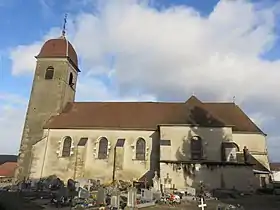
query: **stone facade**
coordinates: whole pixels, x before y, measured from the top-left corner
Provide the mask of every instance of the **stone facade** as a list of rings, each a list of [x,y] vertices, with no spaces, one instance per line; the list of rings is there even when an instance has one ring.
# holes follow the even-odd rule
[[[77,73],[74,68],[70,63],[67,58],[39,58],[37,62],[30,98],[23,131],[18,161],[19,166],[16,172],[17,179],[23,179],[23,177],[27,177],[29,173],[31,165],[30,165],[32,157],[32,146],[48,136],[43,136],[43,126],[51,117],[60,113],[67,102],[74,101],[77,77]],[[49,67],[53,67],[54,71],[53,79],[47,81],[45,78],[46,71]],[[70,86],[69,81],[70,74],[72,72],[74,85]]]
[[[34,155],[30,176],[36,179],[49,176],[55,174],[65,181],[70,178],[74,179],[81,178],[97,179],[103,182],[112,182],[114,166],[114,158],[116,162],[115,179],[120,180],[138,180],[146,174],[148,174],[147,178],[151,181],[154,171],[160,171],[160,175],[162,179],[168,175],[173,180],[171,184],[178,188],[182,188],[188,186],[195,186],[202,180],[211,188],[221,187],[223,181],[224,187],[248,190],[251,184],[255,189],[260,186],[258,179],[253,172],[252,166],[236,165],[227,165],[219,166],[218,164],[210,167],[198,164],[189,164],[189,166],[195,168],[193,174],[188,174],[181,165],[161,163],[158,162],[171,161],[178,162],[191,160],[190,139],[194,136],[201,136],[204,153],[204,161],[222,163],[221,146],[223,142],[232,142],[236,143],[239,148],[244,145],[235,142],[236,134],[239,142],[243,136],[245,142],[249,139],[256,137],[265,141],[264,137],[258,136],[251,134],[241,135],[232,133],[232,129],[228,127],[222,128],[213,128],[182,126],[160,126],[159,131],[125,130],[105,130],[85,129],[81,130],[75,129],[45,129],[46,138],[34,145],[33,149]],[[139,138],[144,139],[146,143],[146,152],[144,160],[136,160],[136,143]],[[61,154],[63,139],[67,136],[71,137],[72,141],[71,152],[69,157],[62,157]],[[108,154],[106,158],[102,159],[98,158],[99,143],[101,138],[106,138],[108,141]],[[247,145],[248,149],[261,152],[266,149],[262,147],[256,148],[248,143]],[[123,146],[115,147],[119,138],[124,140]],[[171,140],[170,145],[160,145],[162,140],[167,140]],[[80,139],[87,139],[86,143],[79,145]],[[236,179],[237,176],[247,177],[244,179]],[[116,147],[116,153],[113,152]]]
[[[34,145],[34,157],[30,176],[33,178],[45,177],[50,175],[55,174],[64,180],[71,178],[92,178],[101,180],[103,182],[108,182],[112,181],[113,171],[114,158],[116,162],[115,178],[121,180],[137,180],[148,171],[158,170],[157,164],[159,161],[158,157],[159,151],[155,151],[158,146],[152,146],[158,143],[158,133],[154,131],[110,130],[62,130],[54,129],[52,130],[45,130],[45,133],[49,133],[48,137]],[[62,149],[62,143],[65,136],[69,136],[73,141],[73,146],[71,155],[68,157],[62,157],[57,151]],[[98,158],[99,142],[101,138],[106,138],[108,141],[108,153],[106,158],[102,159]],[[136,155],[136,144],[138,139],[142,138],[145,142],[145,158],[142,160],[137,160]],[[116,148],[116,152],[114,155],[114,149],[118,139],[125,139],[124,145]],[[81,138],[88,138],[87,142],[82,146],[77,146]]]

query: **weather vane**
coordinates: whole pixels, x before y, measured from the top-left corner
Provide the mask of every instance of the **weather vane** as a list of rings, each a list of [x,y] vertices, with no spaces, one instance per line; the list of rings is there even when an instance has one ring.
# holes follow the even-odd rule
[[[62,32],[62,36],[65,37],[66,31],[67,15],[67,14],[66,12],[64,19],[63,27]]]

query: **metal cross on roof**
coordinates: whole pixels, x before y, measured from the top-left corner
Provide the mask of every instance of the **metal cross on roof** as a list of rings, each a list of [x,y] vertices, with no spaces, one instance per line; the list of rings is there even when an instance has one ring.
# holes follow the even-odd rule
[[[62,32],[62,36],[65,37],[66,31],[67,15],[67,14],[66,12],[64,19],[63,27]]]
[[[205,210],[206,205],[207,206],[205,202],[204,204],[204,200],[202,197],[200,200],[200,204],[197,206],[203,210]]]

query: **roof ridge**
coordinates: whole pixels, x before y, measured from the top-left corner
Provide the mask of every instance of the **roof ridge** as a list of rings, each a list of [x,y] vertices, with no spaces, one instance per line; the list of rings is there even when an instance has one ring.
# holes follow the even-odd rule
[[[76,101],[74,102],[70,102],[68,103],[75,104],[80,104],[84,103],[85,104],[98,103],[102,104],[102,103],[106,104],[104,103],[123,103],[121,104],[128,103],[142,103],[142,104],[146,103],[163,104],[185,104],[185,102],[170,102],[166,101],[168,102],[162,101]]]
[[[233,102],[213,102],[209,101],[211,102],[202,102],[205,104],[226,104],[237,105]]]

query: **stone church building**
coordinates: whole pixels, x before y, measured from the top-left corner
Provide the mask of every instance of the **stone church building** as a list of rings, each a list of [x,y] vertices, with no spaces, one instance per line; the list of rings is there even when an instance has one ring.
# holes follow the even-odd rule
[[[269,165],[266,141],[266,136],[235,103],[213,103],[203,102],[194,96],[182,103],[164,102],[75,102],[76,85],[80,70],[77,55],[72,44],[63,36],[45,42],[36,58],[37,62],[21,143],[18,160],[17,179],[31,178],[38,179],[52,175],[56,175],[63,180],[85,178],[96,179],[102,182],[110,182],[114,180],[133,180],[150,182],[156,170],[160,176],[162,184],[166,187],[183,188],[187,186],[193,186],[202,181],[210,188],[235,188],[246,189],[248,185],[256,187],[263,186],[268,182]],[[250,162],[243,151],[244,146],[248,151]]]

